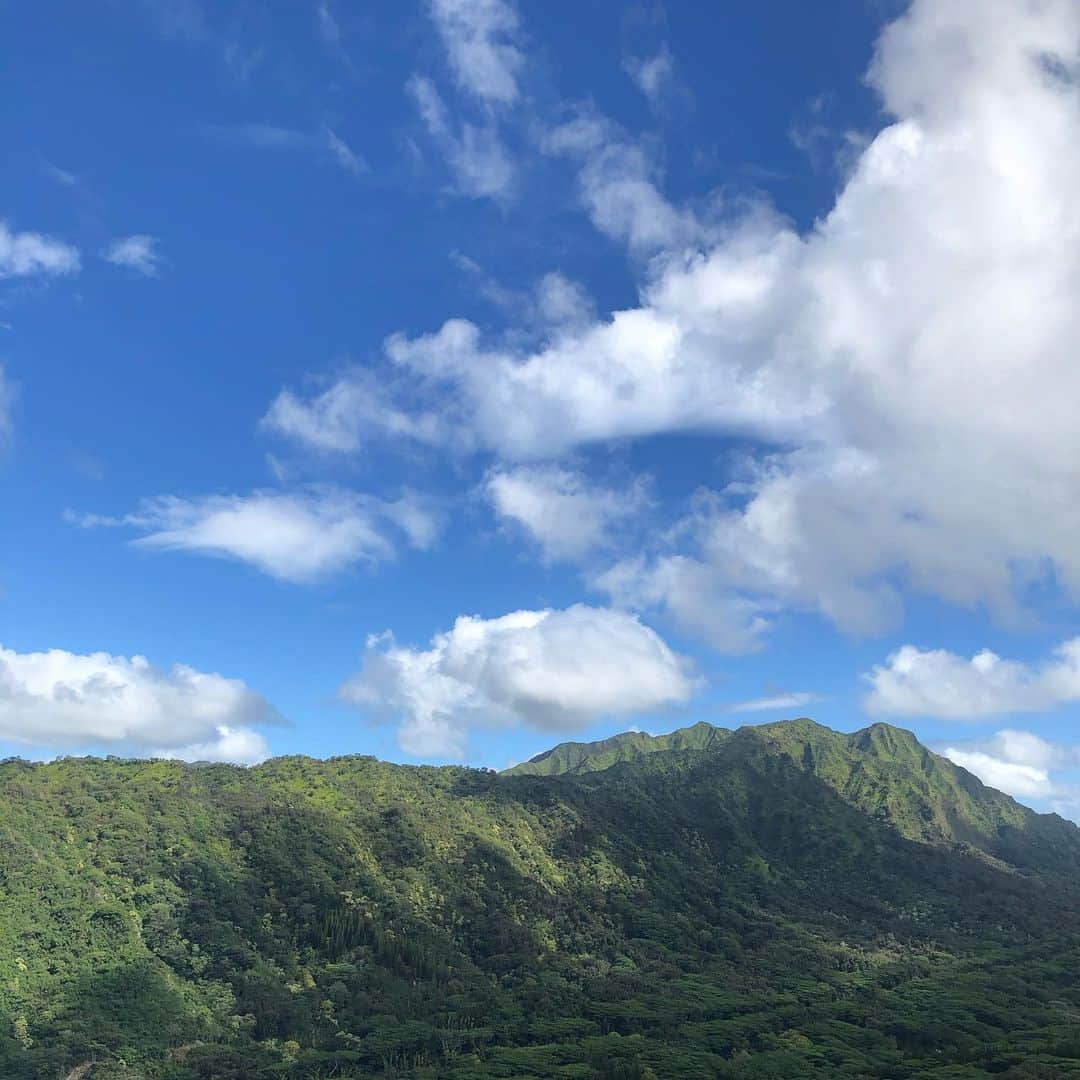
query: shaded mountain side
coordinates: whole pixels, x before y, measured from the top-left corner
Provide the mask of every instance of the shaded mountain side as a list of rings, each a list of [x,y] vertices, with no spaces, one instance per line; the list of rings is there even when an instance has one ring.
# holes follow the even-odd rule
[[[652,753],[676,750],[705,750],[717,746],[731,735],[731,731],[702,722],[657,737],[644,732],[628,731],[603,740],[588,743],[565,742],[526,761],[505,770],[503,775],[534,775],[547,776],[582,773],[603,770],[621,762],[634,760]]]
[[[493,1077],[616,1078],[1070,1076],[1079,1071],[1080,884],[1070,870],[1080,844],[1075,827],[1025,811],[962,773],[944,770],[902,731],[875,728],[847,737],[803,721],[741,730],[707,747],[637,754],[606,769],[546,776],[389,765],[366,757],[276,759],[254,769],[92,759],[0,763],[0,1077],[58,1077],[92,1061],[94,1079],[203,1080],[381,1076],[459,1080]],[[909,808],[923,797],[980,841],[1006,820],[1036,847],[1015,859],[941,834],[906,836]]]

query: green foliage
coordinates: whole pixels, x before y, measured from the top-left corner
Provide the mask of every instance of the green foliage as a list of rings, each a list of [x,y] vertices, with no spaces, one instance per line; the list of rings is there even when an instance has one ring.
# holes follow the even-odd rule
[[[849,736],[797,721],[729,733],[703,724],[657,741],[638,736],[552,750],[543,775],[393,766],[368,758],[280,758],[253,769],[96,759],[0,763],[0,1076],[106,1078],[292,1080],[322,1077],[490,1078],[915,1077],[1049,1077],[1080,1075],[1080,865],[1080,830],[1057,817],[1036,815],[920,746],[910,734],[880,724]]]
[[[664,735],[654,736],[644,732],[625,732],[601,741],[590,743],[566,742],[546,751],[527,761],[505,770],[504,775],[534,775],[549,776],[601,771],[621,762],[634,761],[652,753],[676,750],[708,750],[720,744],[731,734],[728,729],[718,728],[703,721]]]

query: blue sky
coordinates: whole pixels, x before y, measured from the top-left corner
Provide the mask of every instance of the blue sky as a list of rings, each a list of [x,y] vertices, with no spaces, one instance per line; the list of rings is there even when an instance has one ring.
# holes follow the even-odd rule
[[[492,0],[357,4],[121,0],[84,4],[13,5],[1,49],[11,107],[0,116],[7,163],[0,202],[0,481],[6,514],[0,571],[0,752],[163,754],[251,761],[271,753],[374,753],[394,760],[463,761],[500,768],[561,740],[708,720],[729,725],[806,714],[846,731],[880,718],[901,724],[1027,802],[1075,815],[1080,648],[1074,641],[1080,562],[1075,553],[1080,251],[1079,15],[1073,3],[837,2],[828,15],[785,0],[721,7],[589,0],[574,6]]]

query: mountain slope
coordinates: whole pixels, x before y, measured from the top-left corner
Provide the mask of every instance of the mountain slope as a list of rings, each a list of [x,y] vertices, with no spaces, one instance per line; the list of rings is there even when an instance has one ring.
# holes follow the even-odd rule
[[[367,758],[280,758],[253,769],[93,759],[0,763],[0,1076],[54,1078],[92,1061],[94,1080],[383,1076],[472,1080],[483,1077],[927,1077],[1075,1075],[1078,1065],[1080,897],[1075,873],[1080,829],[1033,814],[922,749],[907,733],[880,727],[846,736],[800,721],[745,729],[686,749],[686,738],[579,774],[506,776],[468,769],[396,767]]]
[[[881,722],[850,734],[838,733],[807,718],[743,727],[734,732],[702,722],[658,737],[632,731],[592,743],[565,742],[528,761],[505,771],[503,775],[575,775],[604,770],[654,754],[697,749],[718,754],[718,763],[760,749],[760,741],[820,779],[859,810],[890,824],[905,838],[925,843],[968,846],[1016,867],[1033,866],[1049,873],[1080,874],[1075,826],[1056,815],[1039,815],[1008,796],[983,784],[977,777],[920,744],[913,733]]]

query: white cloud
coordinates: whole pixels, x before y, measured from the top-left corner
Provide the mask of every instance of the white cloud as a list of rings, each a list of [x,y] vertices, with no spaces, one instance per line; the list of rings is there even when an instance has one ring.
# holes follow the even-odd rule
[[[136,234],[114,240],[102,253],[102,257],[111,264],[128,268],[148,277],[158,277],[163,259],[157,249],[159,239],[145,234]]]
[[[467,122],[456,125],[452,122],[442,98],[431,79],[415,75],[407,84],[407,90],[413,98],[420,116],[429,134],[443,154],[454,177],[456,193],[473,198],[489,198],[499,201],[508,199],[515,186],[515,166],[494,123],[489,120],[479,125]]]
[[[251,726],[281,721],[267,701],[239,680],[206,673],[178,664],[167,670],[156,667],[140,656],[128,658],[99,653],[82,655],[59,650],[21,654],[0,646],[0,738],[28,745],[56,747],[94,746],[118,748],[141,753],[153,751],[187,757],[184,748],[217,746],[220,761],[236,750],[236,760],[248,760],[254,748],[266,745]]]
[[[968,751],[952,746],[943,748],[943,755],[974,774],[988,786],[1018,797],[1043,798],[1053,793],[1053,789],[1048,772],[1044,769],[1000,759],[980,751]]]
[[[649,157],[605,121],[585,113],[548,135],[547,149],[579,159],[583,200],[597,227],[648,258],[638,305],[573,328],[553,328],[538,346],[528,334],[490,339],[468,320],[451,319],[433,333],[389,338],[386,355],[430,411],[439,408],[445,441],[518,461],[557,458],[585,445],[676,432],[715,433],[757,447],[737,479],[690,515],[682,549],[654,551],[640,563],[648,578],[634,586],[658,607],[693,606],[691,598],[659,595],[664,577],[678,590],[695,576],[745,610],[817,612],[854,633],[879,633],[898,623],[908,590],[1016,619],[1031,580],[1043,577],[1080,599],[1080,511],[1073,464],[1080,456],[1080,366],[1080,81],[1068,75],[1080,66],[1080,9],[1071,0],[916,2],[881,35],[869,76],[892,120],[855,156],[832,210],[804,232],[768,208],[717,208],[703,217],[666,201]]]
[[[150,753],[152,757],[190,761],[222,762],[246,765],[255,765],[267,759],[270,754],[268,743],[260,732],[247,728],[231,728],[226,725],[219,725],[211,739],[176,748],[158,749]]]
[[[990,786],[1022,799],[1031,799],[1048,803],[1060,812],[1073,814],[1080,803],[1080,791],[1074,783],[1061,776],[1061,772],[1080,766],[1080,747],[1051,742],[1029,732],[1007,729],[999,731],[989,738],[980,740],[967,740],[938,747],[939,752],[956,764],[973,773]]]
[[[460,616],[450,631],[436,635],[427,651],[398,646],[390,635],[370,638],[361,671],[342,687],[343,699],[400,718],[399,743],[407,752],[424,757],[463,757],[470,726],[511,727],[524,725],[554,731],[577,731],[606,716],[622,716],[652,711],[687,701],[695,685],[686,664],[655,632],[627,613],[576,605],[565,610],[520,611],[494,619]]]
[[[415,547],[426,548],[434,542],[438,531],[437,517],[423,500],[409,494],[393,502],[333,488],[322,488],[296,493],[258,491],[248,495],[207,496],[188,499],[168,495],[144,501],[136,512],[118,519],[89,515],[68,515],[83,527],[127,526],[145,533],[133,542],[139,547],[155,550],[180,550],[245,562],[275,578],[296,583],[316,582],[360,562],[373,564],[393,558],[399,535]]]
[[[444,158],[454,179],[453,191],[462,196],[507,202],[516,187],[516,167],[500,131],[498,114],[516,103],[520,93],[518,78],[525,59],[515,43],[520,21],[515,6],[507,0],[430,0],[430,13],[443,44],[457,86],[481,106],[479,123],[453,120],[433,80],[416,74],[405,84],[431,139]]]
[[[487,106],[504,106],[513,104],[519,97],[518,76],[524,62],[523,55],[514,43],[519,29],[519,18],[515,7],[506,0],[431,0],[431,14],[444,45],[450,65],[459,86]]]
[[[864,703],[869,712],[900,716],[927,716],[963,720],[1021,712],[1046,711],[1080,699],[1080,638],[1073,638],[1056,647],[1051,658],[1034,665],[1003,659],[989,650],[983,650],[969,660],[945,650],[923,650],[907,644],[889,656],[885,665],[876,665],[865,677],[872,688]]]
[[[1072,495],[1080,438],[1071,403],[1080,397],[1080,308],[1080,84],[1054,72],[1076,69],[1080,10],[1070,3],[935,4],[920,0],[882,35],[871,77],[895,118],[859,155],[832,211],[804,235],[762,208],[694,235],[694,221],[660,199],[640,159],[586,117],[559,131],[556,146],[584,157],[583,190],[599,227],[644,250],[665,245],[650,265],[640,305],[526,351],[486,342],[477,327],[460,319],[419,338],[391,337],[387,352],[397,366],[445,387],[478,443],[507,458],[555,456],[585,443],[675,431],[712,431],[791,448],[749,463],[743,480],[698,516],[690,556],[725,586],[752,600],[817,611],[855,632],[878,632],[897,621],[905,586],[963,605],[988,604],[1003,618],[1014,614],[1016,589],[1048,562],[1064,588],[1080,596],[1080,505]]]
[[[342,373],[323,390],[308,397],[283,388],[260,422],[263,430],[294,441],[310,449],[325,453],[354,453],[380,441],[413,442],[427,446],[453,444],[462,450],[474,448],[475,439],[450,402],[426,392],[425,388],[393,371],[355,367]],[[475,261],[457,251],[450,256],[456,266],[475,280],[473,288],[493,304],[528,322],[531,333],[569,332],[588,322],[594,311],[582,285],[557,272],[546,273],[530,290],[508,288],[491,279]]]
[[[809,692],[790,692],[773,696],[746,701],[730,706],[728,711],[736,713],[800,709],[806,705],[820,701],[819,695]]]
[[[524,466],[511,469],[498,469],[491,472],[485,482],[486,493],[499,518],[517,523],[540,547],[546,560],[580,560],[596,549],[611,546],[613,525],[641,511],[648,499],[642,483],[637,482],[622,490],[607,489],[589,484],[580,474],[559,466]]]
[[[80,257],[77,249],[63,242],[39,233],[14,231],[4,222],[0,220],[0,278],[43,276],[56,276],[76,273],[80,268]]]

